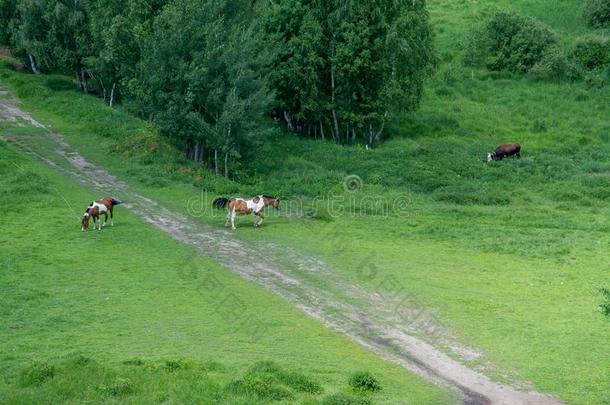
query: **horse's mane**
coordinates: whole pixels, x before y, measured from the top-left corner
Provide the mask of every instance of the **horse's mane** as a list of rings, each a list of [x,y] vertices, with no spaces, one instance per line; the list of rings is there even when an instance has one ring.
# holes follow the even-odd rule
[[[263,198],[270,199],[278,199],[277,197],[268,195],[263,195]]]

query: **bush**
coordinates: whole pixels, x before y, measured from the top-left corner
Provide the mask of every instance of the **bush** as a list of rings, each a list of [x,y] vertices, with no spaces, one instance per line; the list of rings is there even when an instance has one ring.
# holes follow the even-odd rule
[[[597,27],[604,27],[610,25],[610,0],[586,0],[583,11],[583,15],[585,19],[590,26]]]
[[[369,372],[365,371],[353,373],[348,380],[349,386],[358,391],[364,391],[375,392],[381,390],[381,386],[377,379]]]
[[[595,71],[585,73],[584,80],[587,86],[591,88],[601,88],[607,85],[610,78],[610,75],[603,72]]]
[[[583,68],[589,70],[601,69],[610,63],[610,41],[597,37],[585,37],[579,39],[575,44],[570,54],[570,59]]]
[[[531,77],[543,80],[556,80],[560,81],[565,80],[574,80],[580,78],[581,74],[577,66],[570,60],[562,49],[558,46],[549,46],[540,60],[528,72]]]
[[[274,362],[270,361],[262,361],[254,364],[241,379],[236,380],[227,385],[226,390],[234,394],[244,396],[253,396],[261,400],[275,401],[284,400],[290,400],[295,398],[293,391],[314,394],[318,394],[323,391],[321,386],[300,373],[293,371],[286,371]]]
[[[67,91],[76,89],[76,84],[64,77],[60,76],[50,76],[45,78],[44,83],[46,87],[54,91]]]
[[[497,12],[482,26],[474,30],[466,46],[466,58],[468,63],[475,65],[481,65],[496,71],[506,70],[517,73],[526,73],[537,63],[541,61],[547,49],[558,44],[557,36],[548,26],[530,17],[522,16],[513,12]]]

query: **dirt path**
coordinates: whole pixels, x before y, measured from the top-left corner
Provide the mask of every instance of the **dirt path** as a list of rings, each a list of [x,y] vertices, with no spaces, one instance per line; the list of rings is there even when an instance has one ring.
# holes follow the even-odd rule
[[[204,225],[194,219],[168,209],[156,202],[130,189],[128,185],[110,174],[105,170],[88,162],[79,154],[58,134],[45,130],[43,136],[54,143],[55,154],[42,156],[18,136],[5,137],[25,152],[33,155],[99,193],[115,196],[126,202],[124,206],[148,223],[152,224],[178,240],[193,246],[198,252],[215,260],[237,274],[278,294],[295,304],[298,308],[386,359],[395,362],[433,382],[455,390],[462,395],[464,404],[546,405],[562,403],[555,398],[527,390],[519,391],[513,387],[493,382],[479,369],[470,368],[464,363],[481,356],[477,351],[463,346],[427,312],[413,307],[401,307],[400,314],[393,300],[335,277],[331,269],[320,261],[271,244],[255,247],[241,241],[230,231]],[[0,88],[0,122],[21,126],[27,125],[42,129],[46,128],[20,108],[10,94]],[[522,388],[530,385],[519,383]]]

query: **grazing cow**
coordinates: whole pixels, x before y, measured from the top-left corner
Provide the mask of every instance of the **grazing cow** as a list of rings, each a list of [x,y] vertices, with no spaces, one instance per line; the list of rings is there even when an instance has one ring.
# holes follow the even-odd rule
[[[107,222],[108,218],[108,211],[110,214],[111,222],[111,226],[113,226],[113,207],[122,203],[114,198],[104,197],[99,200],[91,202],[89,206],[86,210],[82,218],[82,226],[81,230],[84,231],[88,230],[89,224],[89,219],[92,218],[94,223],[93,229],[95,230],[96,226],[96,223],[99,224],[98,229],[101,230],[102,226],[101,222],[99,218],[102,213],[105,217],[105,220],[103,226],[105,226]]]
[[[521,146],[518,144],[504,144],[506,145],[501,145],[493,152],[488,153],[487,157],[487,161],[497,160],[501,160],[505,157],[514,156],[520,158],[520,154]]]
[[[249,199],[245,199],[237,197],[229,199],[222,197],[216,198],[212,203],[214,207],[218,208],[227,207],[228,211],[225,226],[228,226],[231,222],[232,229],[236,229],[234,221],[237,213],[242,214],[252,214],[256,217],[254,221],[254,227],[260,227],[264,219],[264,208],[268,206],[272,206],[279,211],[280,206],[279,198],[265,195],[260,195]]]

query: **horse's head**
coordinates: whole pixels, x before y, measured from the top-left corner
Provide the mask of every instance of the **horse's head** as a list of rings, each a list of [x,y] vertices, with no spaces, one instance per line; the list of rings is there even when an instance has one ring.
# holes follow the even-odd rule
[[[277,210],[281,209],[280,208],[280,202],[279,198],[270,196],[263,196],[263,197],[265,200],[265,205],[269,205],[273,207]]]
[[[89,224],[89,220],[90,216],[89,209],[87,209],[83,215],[81,223],[82,225],[81,229],[83,232],[87,230],[88,230]]]
[[[495,159],[495,152],[489,152],[487,155],[487,161],[489,162]]]

